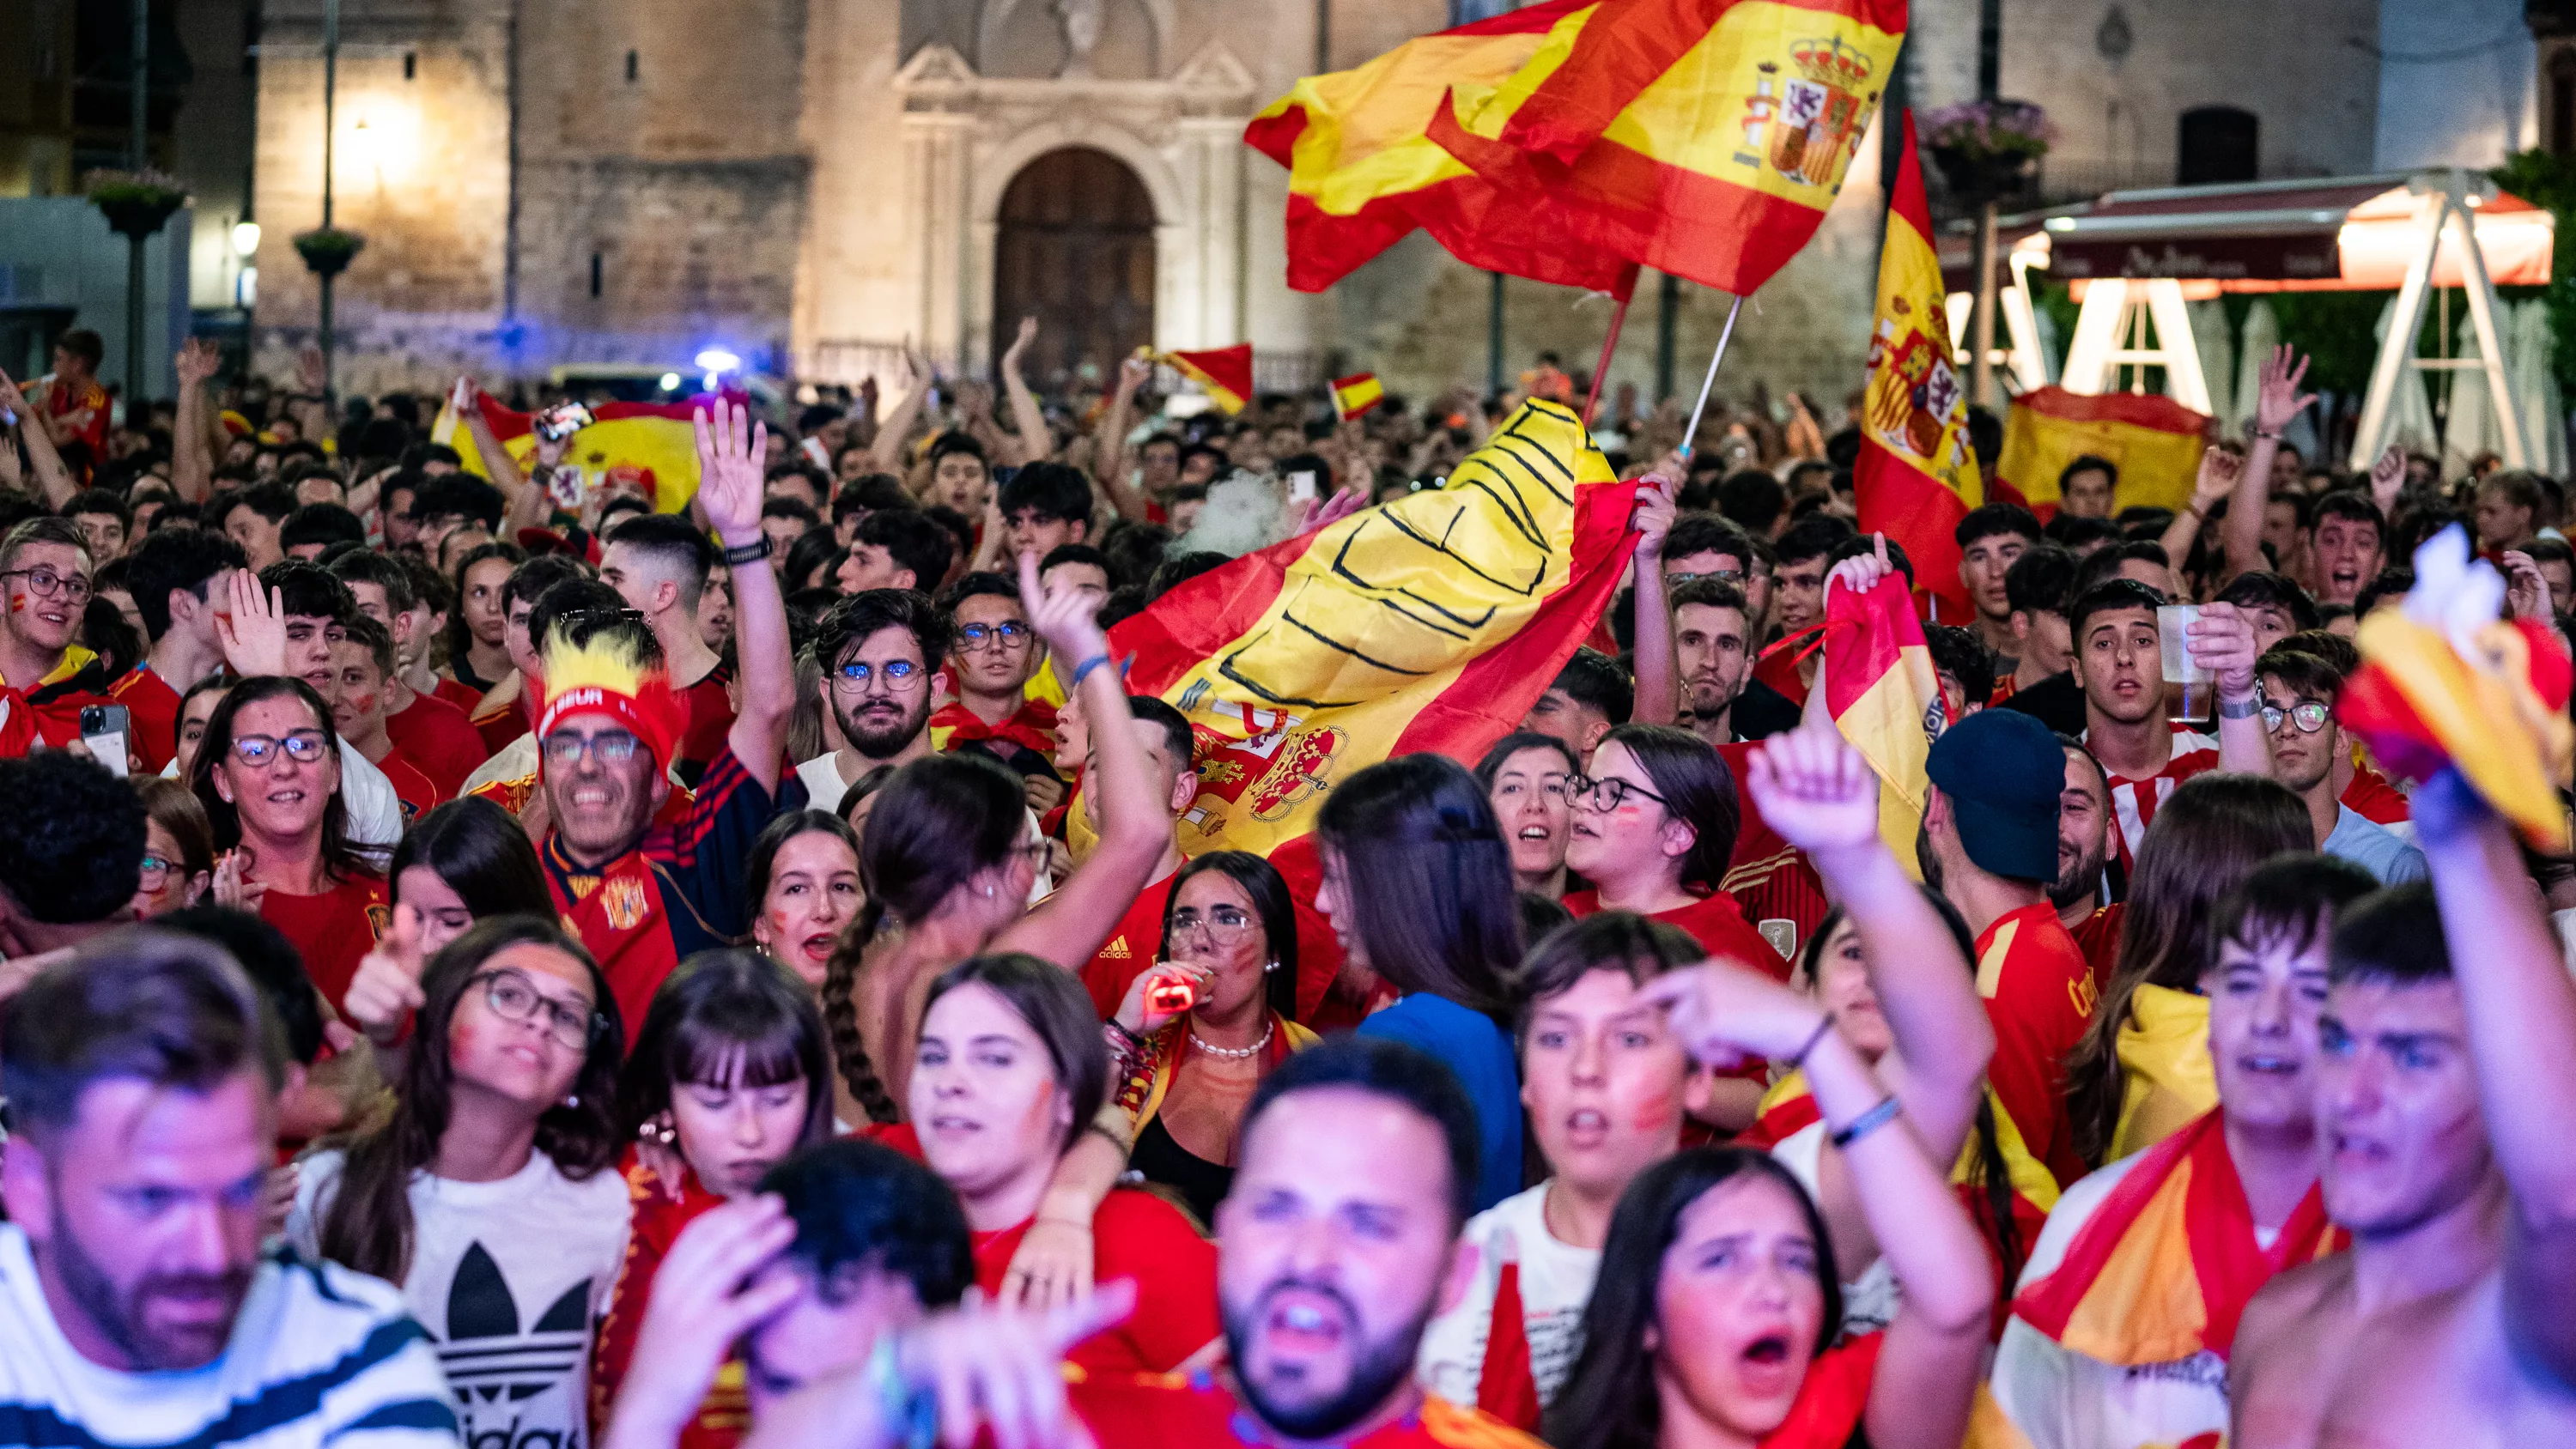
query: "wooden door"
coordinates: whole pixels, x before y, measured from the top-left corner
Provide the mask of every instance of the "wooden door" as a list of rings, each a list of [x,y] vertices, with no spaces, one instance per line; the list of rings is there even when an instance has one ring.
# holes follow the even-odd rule
[[[1042,154],[1014,176],[1000,203],[996,243],[991,355],[996,363],[1013,342],[1021,317],[1036,316],[1041,329],[1022,370],[1039,391],[1059,391],[1075,366],[1089,361],[1104,381],[1113,376],[1119,360],[1152,340],[1155,275],[1155,218],[1150,198],[1138,177],[1119,159],[1093,148],[1065,148]]]

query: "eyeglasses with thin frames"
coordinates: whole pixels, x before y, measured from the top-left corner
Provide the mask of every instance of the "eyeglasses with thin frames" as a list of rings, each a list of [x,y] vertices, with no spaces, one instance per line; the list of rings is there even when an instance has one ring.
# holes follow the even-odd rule
[[[282,739],[263,735],[236,736],[231,742],[230,751],[244,764],[256,770],[271,767],[281,757],[302,764],[313,764],[322,760],[330,747],[326,738],[320,731],[304,731],[290,734]]]
[[[468,984],[483,984],[487,1006],[505,1019],[522,1022],[537,1020],[542,1012],[544,1029],[559,1043],[574,1050],[586,1050],[594,1034],[605,1027],[605,1015],[594,1008],[580,1007],[545,995],[523,974],[515,969],[503,968],[479,972]]]
[[[38,597],[50,599],[61,595],[71,604],[84,604],[93,595],[93,587],[88,578],[75,574],[61,574],[48,567],[37,566],[30,568],[0,572],[0,577],[22,577],[26,580],[29,591]]]
[[[622,730],[609,730],[585,737],[563,729],[545,737],[542,748],[546,763],[557,770],[574,768],[587,753],[604,765],[622,764],[634,755],[640,743],[633,733]]]
[[[902,694],[915,691],[926,681],[928,670],[907,660],[890,660],[873,666],[862,660],[850,660],[838,666],[832,676],[835,688],[843,693],[854,694],[865,693],[872,679],[881,682],[888,692]]]
[[[2277,735],[2282,732],[2285,723],[2294,723],[2301,734],[2313,734],[2324,728],[2330,717],[2331,711],[2329,705],[2314,701],[2300,701],[2285,709],[2267,705],[2260,711],[2268,733]]]
[[[972,652],[994,645],[1006,650],[1016,650],[1026,647],[1033,637],[1028,627],[1017,622],[1006,621],[998,624],[973,623],[960,626],[956,632],[961,650]]]

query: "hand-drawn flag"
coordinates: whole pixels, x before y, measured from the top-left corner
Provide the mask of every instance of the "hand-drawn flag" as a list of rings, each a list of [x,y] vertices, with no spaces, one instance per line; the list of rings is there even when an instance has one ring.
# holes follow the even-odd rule
[[[2115,507],[2146,505],[2176,509],[2189,506],[2209,418],[2167,397],[2125,393],[2079,396],[2052,385],[2019,395],[2011,405],[1996,474],[1997,491],[2016,494],[2044,519],[2052,517],[2059,503],[2058,476],[2076,457],[2088,454],[2108,459],[2119,469]]]
[[[1221,349],[1161,353],[1162,359],[1199,384],[1220,409],[1230,415],[1241,412],[1254,390],[1251,345],[1247,342]]]
[[[573,435],[565,466],[581,469],[590,487],[612,480],[628,481],[648,490],[658,512],[676,512],[686,507],[698,486],[699,474],[692,413],[705,407],[705,399],[665,403],[605,402],[594,407],[595,422]],[[487,394],[480,394],[480,406],[494,436],[523,469],[537,442],[531,426],[533,414],[512,411]],[[433,426],[431,440],[455,448],[466,471],[489,480],[491,467],[479,454],[471,432],[449,402],[442,407]],[[739,405],[748,405],[745,395],[728,394]]]
[[[1584,24],[1555,26],[1523,67],[1505,80],[1455,77],[1453,104],[1431,120],[1431,138],[1508,197],[1548,197],[1598,249],[1737,295],[1753,292],[1807,243],[1838,191],[1887,86],[1906,28],[1905,0],[1604,0]]]
[[[1957,606],[1962,617],[1972,604],[1960,579],[1955,529],[1961,519],[1985,500],[1979,462],[1968,445],[1966,389],[1952,366],[1942,282],[1921,175],[1911,112],[1902,117],[1903,145],[1891,192],[1880,264],[1876,318],[1870,344],[1860,449],[1853,471],[1861,531],[1885,534],[1904,549],[1914,566],[1919,587]]]
[[[1296,291],[1321,291],[1419,226],[1468,265],[1547,282],[1622,293],[1633,276],[1623,259],[1585,243],[1543,198],[1506,196],[1451,155],[1425,133],[1452,86],[1495,85],[1516,73],[1554,31],[1579,28],[1600,7],[1585,0],[1549,0],[1408,42],[1351,70],[1306,77],[1246,126],[1245,141],[1291,170],[1287,216],[1287,281]]]
[[[1164,697],[1191,718],[1201,737],[1200,795],[1178,824],[1184,852],[1233,847],[1260,852],[1305,833],[1324,792],[1356,770],[1393,755],[1430,749],[1470,763],[1520,721],[1608,604],[1634,545],[1627,529],[1636,487],[1618,481],[1571,408],[1531,400],[1453,471],[1445,488],[1408,495],[1193,578],[1110,632],[1112,653],[1128,658],[1130,691]]]
[[[1880,810],[1882,835],[1910,874],[1916,871],[1916,838],[1928,797],[1927,761],[1930,744],[1947,722],[1935,668],[1902,573],[1891,572],[1865,595],[1833,583],[1827,590],[1823,672],[1827,710],[1839,730],[1881,777]]]
[[[1331,384],[1335,403],[1340,418],[1345,421],[1361,416],[1382,402],[1385,391],[1373,373],[1364,372],[1350,376],[1334,379]]]

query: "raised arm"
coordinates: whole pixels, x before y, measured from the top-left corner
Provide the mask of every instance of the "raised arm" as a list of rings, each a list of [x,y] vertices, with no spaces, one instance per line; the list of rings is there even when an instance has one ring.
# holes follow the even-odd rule
[[[42,417],[4,373],[0,373],[0,407],[16,417],[18,435],[25,440],[29,460],[48,508],[58,511],[77,490],[69,469],[62,459]]]
[[[2262,718],[2256,666],[2261,652],[2249,620],[2231,604],[2215,603],[2203,606],[2200,618],[2188,627],[2188,647],[2195,662],[2214,673],[2222,770],[2267,775],[2271,766],[2270,739]]]
[[[1153,364],[1144,358],[1129,358],[1123,361],[1097,436],[1097,475],[1111,502],[1121,516],[1136,522],[1147,521],[1149,500],[1129,476],[1130,454],[1127,442],[1134,397],[1153,371]]]
[[[176,414],[172,432],[172,483],[181,502],[202,503],[210,495],[213,458],[208,436],[208,410],[205,388],[220,367],[219,353],[210,340],[192,338],[180,349],[174,362],[178,389]]]
[[[510,526],[516,527],[524,497],[531,485],[517,462],[493,432],[481,404],[482,394],[472,377],[459,376],[454,386],[450,401],[460,419],[465,423],[488,480],[504,494]]]
[[[1632,556],[1634,629],[1633,663],[1635,684],[1632,719],[1641,723],[1673,724],[1678,717],[1677,661],[1673,641],[1673,626],[1661,565],[1664,542],[1676,516],[1674,495],[1685,469],[1677,455],[1669,455],[1640,480],[1630,529],[1639,537]]]
[[[1930,1154],[1942,1164],[1955,1160],[1972,1127],[1996,1037],[1975,986],[1974,966],[1960,953],[1948,928],[1885,843],[1879,829],[1879,781],[1865,758],[1828,724],[1773,736],[1749,758],[1744,783],[1764,821],[1806,854],[1856,930],[1872,987],[1895,1044],[1876,1066]],[[1879,1249],[1842,1154],[1828,1147],[1819,1168],[1819,1196],[1847,1278],[1878,1256]]]
[[[1069,587],[1045,588],[1039,581],[1035,554],[1020,555],[1021,595],[1030,622],[1075,684],[1091,737],[1096,779],[1086,778],[1085,788],[1100,790],[1101,831],[1095,848],[1055,892],[995,938],[988,952],[1024,951],[1075,970],[1094,955],[1138,896],[1170,843],[1172,826],[1166,803],[1155,786],[1151,763],[1134,727],[1120,673],[1088,600]]]
[[[2576,1296],[2576,1156],[2567,1147],[2567,1122],[2576,1119],[2576,989],[2507,824],[2453,771],[2447,770],[2415,793],[2416,841],[2426,856],[2452,966],[2463,998],[2481,1107],[2490,1144],[2512,1195],[2503,1301],[2506,1334],[2519,1360],[2553,1376],[2560,1393],[2576,1389],[2576,1318],[2566,1307]]]
[[[2316,398],[2298,391],[2309,361],[2286,344],[2276,347],[2261,367],[2254,426],[2245,463],[2239,474],[2225,523],[2226,577],[2267,567],[2261,548],[2261,536],[2268,500],[2271,465],[2280,445],[2282,430]]]
[[[794,699],[793,667],[786,618],[775,572],[767,564],[760,525],[766,436],[766,423],[749,421],[748,409],[719,398],[712,414],[697,412],[694,422],[701,474],[697,495],[726,552],[734,595],[734,622],[741,707],[728,733],[728,745],[745,770],[773,797],[778,787],[785,727]],[[731,561],[742,550],[753,551],[738,564]]]
[[[1000,370],[1013,419],[1020,462],[1023,466],[1046,460],[1054,453],[1052,434],[1036,398],[1026,382],[1022,370],[1021,359],[1037,335],[1038,325],[1034,317],[1023,317],[1014,340],[1001,359]]]
[[[878,428],[871,446],[871,460],[877,471],[902,474],[902,451],[909,434],[923,407],[934,378],[928,361],[906,344],[905,361],[910,377],[907,391]]]
[[[2202,451],[2191,504],[2176,514],[2159,541],[2179,578],[2183,559],[2187,559],[2206,521],[2209,512],[2234,492],[2243,460],[2236,455],[2218,447],[2209,447]]]
[[[1867,1221],[1902,1291],[1901,1306],[1886,1332],[1864,1419],[1869,1443],[1881,1449],[1958,1449],[1984,1362],[1994,1277],[1983,1242],[1938,1164],[1905,1121],[1901,1104],[1813,1001],[1755,973],[1714,963],[1657,979],[1644,994],[1672,1003],[1672,1028],[1694,1057],[1723,1069],[1751,1056],[1792,1063],[1804,1071],[1827,1130],[1834,1135]]]

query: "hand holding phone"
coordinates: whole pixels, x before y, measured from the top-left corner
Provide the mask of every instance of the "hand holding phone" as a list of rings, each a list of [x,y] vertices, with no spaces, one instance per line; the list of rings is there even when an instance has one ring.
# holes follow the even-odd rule
[[[130,727],[129,711],[122,705],[96,705],[82,707],[79,719],[80,736],[92,757],[122,778],[129,773],[128,746]]]

